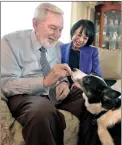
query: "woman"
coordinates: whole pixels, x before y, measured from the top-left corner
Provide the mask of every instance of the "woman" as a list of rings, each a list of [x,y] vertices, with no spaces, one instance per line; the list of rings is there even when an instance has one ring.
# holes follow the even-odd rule
[[[63,44],[61,45],[62,59],[62,63],[66,63],[72,68],[70,69],[76,68],[80,69],[82,71],[87,74],[93,73],[101,77],[102,77],[99,64],[98,51],[97,47],[89,46],[93,43],[95,35],[95,28],[93,23],[89,20],[81,19],[83,20],[80,20],[73,25],[70,32],[72,41],[71,42],[67,44]],[[70,77],[69,80],[69,81],[72,86],[73,83]]]

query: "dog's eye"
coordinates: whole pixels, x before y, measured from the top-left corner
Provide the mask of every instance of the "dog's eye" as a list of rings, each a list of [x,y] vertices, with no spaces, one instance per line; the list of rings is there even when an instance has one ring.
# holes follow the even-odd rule
[[[86,78],[84,81],[85,84],[89,84],[91,82],[89,78]]]

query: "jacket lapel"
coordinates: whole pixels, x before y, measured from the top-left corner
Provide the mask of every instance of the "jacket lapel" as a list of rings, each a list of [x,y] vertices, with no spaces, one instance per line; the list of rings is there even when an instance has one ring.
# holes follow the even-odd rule
[[[64,52],[65,52],[64,55],[64,61],[68,64],[69,64],[69,60],[70,50],[72,47],[72,43],[69,43],[66,48]]]
[[[80,65],[79,63],[80,70],[86,73],[90,73],[89,72],[91,69],[91,65],[92,67],[91,62],[92,64],[91,55],[90,49],[86,46],[85,46],[81,48],[80,51],[80,63],[79,61]]]

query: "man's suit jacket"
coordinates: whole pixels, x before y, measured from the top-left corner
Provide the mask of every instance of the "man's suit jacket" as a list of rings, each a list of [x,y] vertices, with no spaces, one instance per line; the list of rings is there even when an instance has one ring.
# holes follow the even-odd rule
[[[102,75],[100,69],[99,63],[98,50],[96,47],[90,46],[84,46],[80,48],[80,59],[79,64],[80,62],[79,67],[80,67],[79,69],[85,73],[87,74],[94,73],[99,76],[102,77]],[[69,61],[70,51],[72,47],[72,41],[71,43],[63,44],[60,45],[61,49],[62,57],[62,63],[66,63],[69,64]]]

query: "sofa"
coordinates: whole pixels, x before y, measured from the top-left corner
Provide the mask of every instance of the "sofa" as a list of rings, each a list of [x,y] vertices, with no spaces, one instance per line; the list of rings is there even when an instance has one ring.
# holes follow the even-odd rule
[[[3,93],[1,92],[1,132],[1,145],[23,145],[25,144],[23,139],[21,131],[22,131],[22,127],[17,120],[14,119],[11,114],[7,105],[7,100]],[[115,80],[116,82],[117,83],[113,84],[112,88],[117,90],[120,91],[121,91],[121,51],[119,50],[108,50],[99,48],[99,53],[100,65],[103,76],[104,79],[105,77],[105,80],[110,81]],[[79,121],[75,116],[68,112],[67,111],[59,110],[60,111],[64,114],[66,122],[66,128],[64,131],[64,145],[76,145],[77,143],[77,137],[79,126]]]

